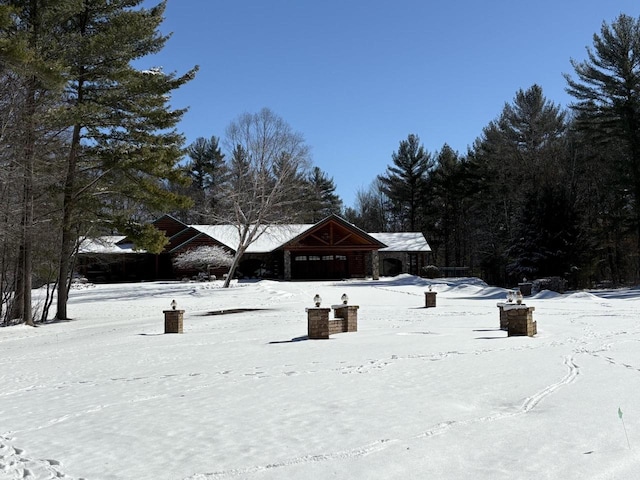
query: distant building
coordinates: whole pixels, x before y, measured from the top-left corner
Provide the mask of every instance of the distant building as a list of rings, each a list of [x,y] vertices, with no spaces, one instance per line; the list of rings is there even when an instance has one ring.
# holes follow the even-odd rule
[[[422,232],[368,233],[338,216],[332,215],[315,224],[270,225],[258,240],[249,246],[242,259],[237,273],[239,277],[281,279],[285,280],[338,279],[390,276],[405,273],[419,275],[423,266],[427,265],[427,256],[431,250]],[[177,279],[196,273],[176,270],[172,264],[172,258],[180,253],[205,245],[216,245],[234,254],[238,244],[238,233],[234,225],[187,225],[166,214],[153,224],[167,236],[168,242],[163,252],[157,255],[135,250],[134,245],[124,236],[109,236],[83,242],[80,247],[78,272],[93,282],[107,282],[141,280]],[[225,271],[213,272],[219,276]]]

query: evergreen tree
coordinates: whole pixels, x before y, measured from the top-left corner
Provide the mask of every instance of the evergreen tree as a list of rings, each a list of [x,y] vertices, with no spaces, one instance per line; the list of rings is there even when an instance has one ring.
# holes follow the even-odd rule
[[[397,230],[407,230],[416,231],[419,225],[420,207],[427,174],[433,163],[430,155],[420,143],[419,137],[414,134],[409,134],[406,140],[401,141],[397,152],[392,153],[393,166],[387,166],[387,172],[379,177],[385,194],[393,204],[393,211],[397,219],[397,223],[393,228]]]
[[[34,257],[36,191],[44,187],[38,183],[38,173],[42,165],[49,161],[48,140],[52,137],[51,126],[47,121],[47,115],[59,100],[56,94],[60,93],[63,82],[56,54],[60,45],[58,40],[60,31],[54,9],[64,12],[70,5],[71,1],[31,0],[4,1],[0,7],[0,65],[5,86],[4,94],[9,94],[3,100],[7,116],[2,119],[2,141],[9,149],[2,153],[10,155],[9,169],[20,191],[16,212],[20,219],[20,227],[16,233],[19,240],[12,254],[17,261],[15,266],[13,288],[15,292],[12,305],[8,315],[9,319],[19,318],[28,324],[33,325],[31,297]]]
[[[340,215],[342,212],[342,201],[339,196],[335,193],[336,187],[332,178],[328,177],[318,166],[313,167],[305,182],[306,190],[305,221],[312,223],[316,223],[331,214],[336,214]]]
[[[98,225],[102,222],[124,227],[141,212],[141,206],[151,209],[163,209],[169,204],[178,204],[182,200],[165,189],[166,182],[182,178],[176,162],[180,159],[183,138],[174,128],[185,110],[171,110],[168,105],[170,93],[193,77],[195,69],[184,75],[166,74],[155,68],[140,71],[133,67],[133,62],[160,50],[168,38],[158,32],[166,2],[150,9],[135,9],[143,0],[14,0],[3,2],[0,7],[12,7],[8,22],[5,8],[0,10],[0,53],[5,66],[23,82],[24,114],[20,130],[24,133],[22,150],[26,175],[23,184],[24,199],[23,236],[19,253],[22,283],[20,291],[29,292],[32,267],[32,240],[34,176],[39,170],[38,159],[45,159],[45,154],[36,147],[43,142],[42,132],[49,130],[61,132],[66,144],[63,178],[60,183],[61,201],[57,318],[67,318],[66,303],[73,256],[82,224]],[[159,246],[160,231],[156,234],[145,247]],[[150,239],[148,230],[134,225],[134,231],[145,232],[144,238]],[[29,319],[29,300],[20,314]],[[43,99],[50,99],[46,106]]]
[[[219,145],[219,139],[214,136],[208,139],[201,137],[195,140],[186,150],[189,159],[184,168],[187,175],[191,180],[191,184],[186,188],[186,193],[193,201],[193,207],[184,213],[185,221],[203,224],[209,220],[219,205],[221,187],[226,180],[227,171],[224,156]]]
[[[57,311],[57,319],[67,319],[67,282],[70,277],[70,264],[77,237],[76,220],[84,198],[107,188],[116,195],[156,209],[179,203],[180,199],[165,188],[165,181],[179,181],[181,174],[177,164],[182,154],[183,136],[174,129],[185,110],[172,110],[168,104],[170,93],[194,77],[195,69],[180,76],[154,68],[139,70],[133,66],[133,62],[160,50],[168,39],[158,31],[166,5],[166,0],[155,7],[134,9],[143,0],[88,0],[75,4],[75,9],[59,17],[66,43],[61,56],[67,72],[66,106],[55,113],[61,126],[68,126],[72,133],[67,160],[67,173],[63,187],[64,194]],[[126,226],[134,212],[120,211],[106,214]],[[103,202],[103,208],[111,205]]]
[[[499,124],[507,142],[511,146],[513,162],[510,169],[510,174],[517,179],[526,177],[530,187],[534,191],[541,187],[543,183],[549,179],[548,173],[557,169],[558,165],[558,159],[562,149],[562,138],[566,129],[565,114],[559,107],[546,99],[540,86],[534,85],[526,90],[519,90],[516,94],[513,103],[505,105]]]
[[[526,199],[522,217],[516,232],[516,240],[508,251],[513,262],[507,266],[508,271],[516,280],[521,281],[525,278],[531,279],[549,276],[556,276],[567,277],[573,268],[577,267],[580,249],[577,244],[578,236],[578,219],[573,204],[573,199],[566,197],[571,195],[571,191],[548,185],[533,193]]]
[[[424,216],[426,222],[424,230],[429,232],[429,240],[433,253],[439,263],[444,266],[468,266],[470,260],[468,256],[468,243],[470,234],[467,228],[468,221],[467,214],[469,206],[467,198],[467,171],[466,164],[452,148],[446,144],[435,156],[435,166],[430,176],[429,198],[425,198],[426,211]]]
[[[634,280],[640,278],[638,259],[640,258],[640,20],[622,14],[610,25],[603,21],[600,33],[593,36],[593,47],[587,49],[587,60],[581,62],[572,60],[576,78],[565,75],[568,85],[567,91],[577,100],[572,106],[576,116],[576,127],[590,137],[593,142],[604,150],[603,158],[607,160],[601,169],[608,170],[615,179],[615,190],[619,196],[616,201],[627,213],[628,226],[635,230],[635,265]],[[607,155],[607,151],[616,151],[618,155]]]
[[[476,199],[470,210],[479,249],[479,261],[484,266],[486,275],[493,283],[504,284],[516,280],[520,273],[514,266],[523,264],[512,255],[523,255],[528,258],[544,259],[551,246],[523,238],[528,229],[531,209],[539,210],[531,201],[542,201],[540,190],[555,190],[552,198],[569,200],[573,198],[570,191],[574,185],[564,134],[566,128],[564,114],[559,108],[545,98],[540,87],[535,85],[524,91],[519,89],[512,104],[506,104],[499,118],[488,125],[483,131],[483,135],[474,145],[469,167]],[[553,230],[558,226],[553,223],[540,227]],[[528,246],[528,251],[521,248],[523,240]],[[548,239],[553,236],[540,236],[538,240]],[[573,205],[565,205],[568,210]]]

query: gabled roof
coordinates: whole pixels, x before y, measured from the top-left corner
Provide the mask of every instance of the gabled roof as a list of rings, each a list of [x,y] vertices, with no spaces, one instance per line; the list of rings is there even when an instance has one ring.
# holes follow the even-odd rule
[[[289,249],[298,249],[321,248],[331,247],[332,248],[355,249],[376,250],[385,247],[386,245],[373,237],[363,230],[350,223],[338,216],[332,214],[309,228],[287,242],[284,246]]]
[[[227,250],[231,250],[235,251],[235,249],[230,249],[216,239],[205,233],[200,231],[194,227],[190,226],[170,239],[169,244],[165,247],[165,251],[171,253],[179,253],[191,249],[203,246],[218,246]]]
[[[170,215],[166,214],[153,222],[154,226],[160,231],[164,231],[167,237],[170,238],[187,228],[186,224],[178,220]]]

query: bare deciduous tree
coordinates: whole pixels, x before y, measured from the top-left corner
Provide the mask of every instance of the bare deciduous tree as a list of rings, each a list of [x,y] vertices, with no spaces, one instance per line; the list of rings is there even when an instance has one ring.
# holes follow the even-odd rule
[[[256,114],[245,113],[229,125],[226,131],[226,146],[233,152],[229,161],[229,177],[223,188],[226,207],[221,210],[225,213],[215,219],[219,222],[230,223],[237,227],[238,243],[234,259],[224,286],[228,287],[238,265],[247,248],[265,233],[269,225],[291,223],[296,214],[296,204],[301,196],[304,176],[309,167],[309,149],[300,133],[294,132],[286,122],[265,107]]]

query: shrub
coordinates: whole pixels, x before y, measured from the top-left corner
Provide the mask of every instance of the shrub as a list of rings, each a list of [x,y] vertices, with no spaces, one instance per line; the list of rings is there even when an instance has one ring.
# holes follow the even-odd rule
[[[431,279],[436,278],[440,276],[440,272],[438,267],[434,265],[427,265],[422,268],[423,273],[423,277]]]

